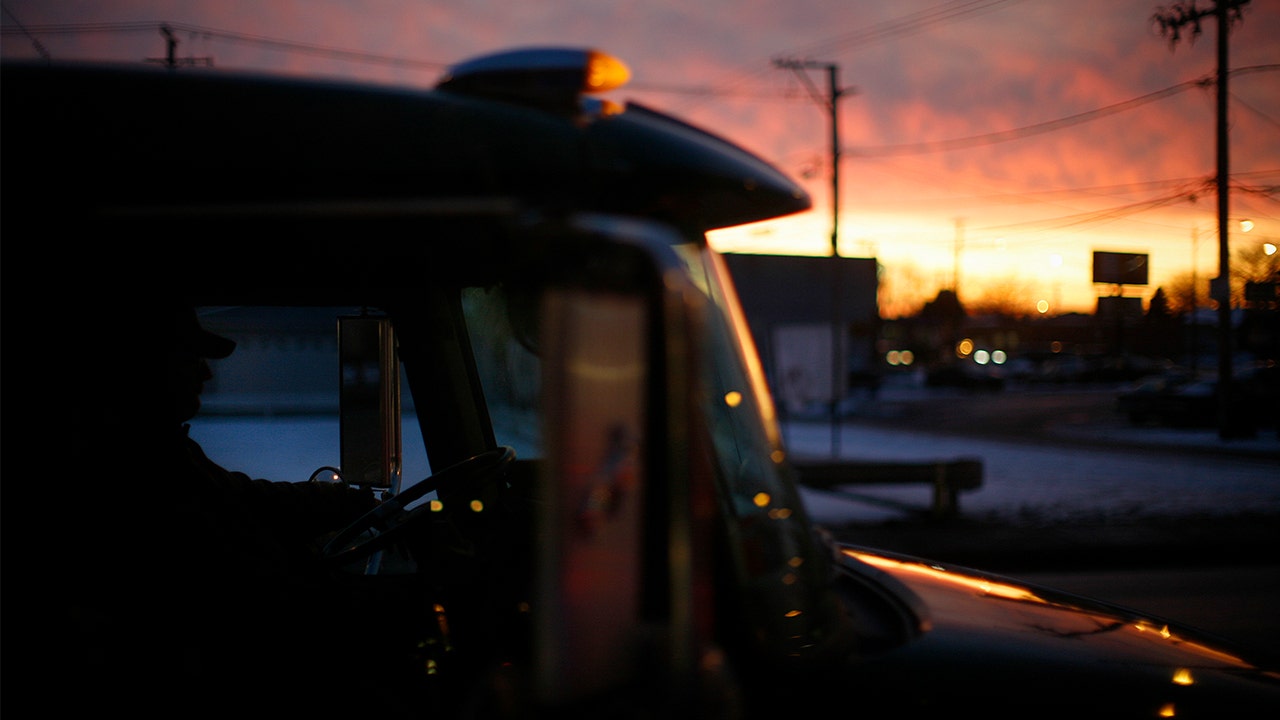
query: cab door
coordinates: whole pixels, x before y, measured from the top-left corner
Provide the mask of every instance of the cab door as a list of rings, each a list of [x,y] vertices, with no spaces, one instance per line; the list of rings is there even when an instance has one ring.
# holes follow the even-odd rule
[[[535,691],[542,705],[577,705],[626,694],[627,702],[680,710],[699,689],[698,668],[718,655],[711,642],[710,526],[714,503],[703,434],[696,431],[695,404],[699,302],[670,251],[672,235],[661,227],[628,225],[622,238],[599,238],[586,249],[578,270],[547,286],[540,299],[544,432],[547,454],[536,521],[539,552],[535,594]]]

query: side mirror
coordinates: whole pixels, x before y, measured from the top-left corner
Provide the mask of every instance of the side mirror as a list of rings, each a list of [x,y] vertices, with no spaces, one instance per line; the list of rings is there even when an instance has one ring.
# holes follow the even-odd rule
[[[338,317],[340,387],[341,475],[350,484],[397,491],[402,468],[400,424],[401,419],[399,373],[393,328],[388,318],[361,315]]]

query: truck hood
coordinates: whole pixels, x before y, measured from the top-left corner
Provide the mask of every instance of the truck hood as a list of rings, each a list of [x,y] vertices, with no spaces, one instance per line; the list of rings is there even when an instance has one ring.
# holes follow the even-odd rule
[[[1280,710],[1280,673],[1273,658],[1261,658],[1212,635],[1130,609],[980,571],[854,545],[839,544],[836,551],[843,572],[876,581],[894,591],[916,617],[916,635],[882,650],[856,655],[851,674],[870,697],[884,699],[884,708],[951,709],[965,707],[1001,715],[1016,711],[1021,717],[1212,717],[1255,716],[1260,709]]]

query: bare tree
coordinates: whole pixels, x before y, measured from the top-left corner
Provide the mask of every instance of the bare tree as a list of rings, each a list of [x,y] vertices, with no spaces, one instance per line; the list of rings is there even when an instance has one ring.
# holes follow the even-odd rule
[[[1171,276],[1162,286],[1165,292],[1165,298],[1169,312],[1175,316],[1185,315],[1197,307],[1205,307],[1209,296],[1209,279],[1203,276],[1197,275],[1189,272]]]
[[[997,315],[1010,318],[1024,318],[1036,314],[1034,305],[1036,298],[1032,284],[1014,277],[1009,277],[991,281],[983,284],[981,292],[975,299],[966,302],[965,306],[971,315]]]
[[[882,273],[879,287],[878,300],[881,316],[887,318],[905,317],[917,314],[930,298],[928,294],[928,284],[922,276],[918,268],[911,264],[905,262],[890,269],[887,265]]]

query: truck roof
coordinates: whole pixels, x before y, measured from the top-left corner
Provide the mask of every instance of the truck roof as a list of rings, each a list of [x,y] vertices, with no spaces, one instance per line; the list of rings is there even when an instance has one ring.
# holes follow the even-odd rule
[[[90,199],[98,212],[168,215],[350,213],[409,216],[502,207],[541,211],[584,210],[643,216],[702,231],[758,221],[802,211],[811,205],[806,192],[774,167],[739,146],[662,113],[634,104],[577,103],[573,109],[487,91],[484,76],[466,83],[451,75],[436,88],[419,89],[206,69],[167,69],[150,65],[101,65],[7,62],[3,66],[5,190],[36,197],[55,187],[63,205]]]
[[[460,64],[434,88],[415,88],[199,68],[9,61],[2,66],[4,230],[13,257],[24,252],[67,284],[100,282],[109,275],[113,294],[140,272],[149,284],[144,258],[182,267],[183,290],[207,302],[223,302],[257,288],[276,287],[296,300],[308,283],[382,286],[403,280],[421,285],[424,265],[452,278],[527,254],[511,228],[590,211],[666,222],[699,242],[708,230],[788,215],[811,207],[807,192],[769,163],[724,139],[646,107],[602,101],[566,86],[564,61],[591,53],[523,50]]]

